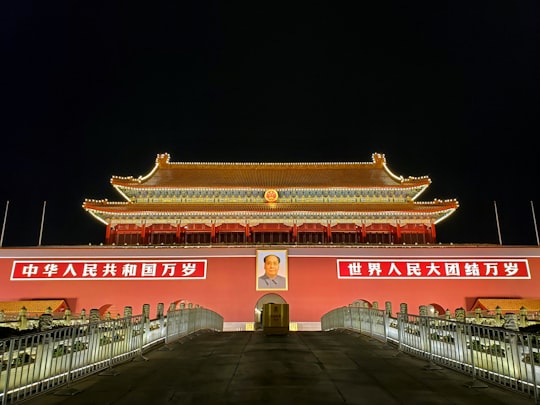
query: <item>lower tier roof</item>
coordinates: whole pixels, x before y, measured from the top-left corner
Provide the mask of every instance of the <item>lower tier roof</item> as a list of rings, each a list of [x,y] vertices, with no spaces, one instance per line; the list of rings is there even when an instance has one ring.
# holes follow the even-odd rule
[[[315,203],[305,204],[285,203],[273,204],[269,203],[189,204],[160,204],[122,203],[113,203],[106,201],[85,201],[83,208],[104,223],[117,222],[122,222],[122,217],[127,219],[140,218],[170,220],[181,219],[182,221],[205,218],[210,220],[218,218],[255,219],[289,220],[296,218],[300,221],[306,218],[321,221],[333,221],[341,219],[356,219],[378,217],[397,219],[404,221],[419,222],[415,219],[422,218],[426,222],[437,223],[450,215],[457,209],[458,205],[456,201],[437,201],[417,203],[418,202],[384,204],[376,203],[353,203],[341,204]]]

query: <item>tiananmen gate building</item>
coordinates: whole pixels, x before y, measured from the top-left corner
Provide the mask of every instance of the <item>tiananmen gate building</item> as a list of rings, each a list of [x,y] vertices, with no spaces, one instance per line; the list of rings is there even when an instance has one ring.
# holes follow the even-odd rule
[[[509,247],[494,245],[444,245],[437,242],[436,226],[451,216],[459,206],[455,199],[419,200],[431,183],[428,177],[403,177],[390,170],[383,154],[374,153],[371,162],[307,163],[261,163],[171,162],[168,154],[158,154],[153,170],[138,177],[111,177],[111,183],[123,200],[85,199],[83,209],[105,225],[104,242],[101,246],[0,248],[0,301],[40,299],[63,300],[75,312],[97,308],[114,316],[130,305],[135,313],[141,313],[143,304],[149,304],[154,312],[160,302],[167,308],[190,303],[214,310],[223,316],[226,328],[237,330],[248,329],[260,322],[260,311],[264,303],[289,303],[291,320],[299,330],[318,329],[322,315],[332,309],[353,304],[388,307],[395,313],[404,302],[416,314],[420,305],[429,305],[438,312],[460,308],[470,309],[481,298],[537,299],[540,256],[538,247]],[[265,258],[270,255],[278,259],[280,284],[265,277]]]

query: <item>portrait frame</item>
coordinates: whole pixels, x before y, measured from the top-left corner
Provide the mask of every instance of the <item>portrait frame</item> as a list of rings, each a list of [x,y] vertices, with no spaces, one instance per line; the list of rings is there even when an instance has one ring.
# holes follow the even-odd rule
[[[285,249],[261,249],[256,251],[256,266],[255,285],[257,291],[288,291],[288,251]],[[279,258],[279,267],[278,276],[280,279],[279,284],[274,285],[261,279],[265,274],[264,259],[269,255],[274,255]],[[283,282],[282,278],[284,278],[284,284]]]

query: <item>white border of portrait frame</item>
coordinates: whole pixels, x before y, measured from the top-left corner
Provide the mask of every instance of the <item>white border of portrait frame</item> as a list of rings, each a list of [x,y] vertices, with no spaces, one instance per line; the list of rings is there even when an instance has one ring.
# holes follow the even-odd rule
[[[255,286],[257,291],[288,291],[288,251],[285,249],[265,249],[261,250],[256,250],[256,263]],[[279,257],[280,261],[280,267],[278,275],[285,277],[285,288],[258,288],[258,278],[265,274],[264,265],[264,257],[270,254],[273,254]]]

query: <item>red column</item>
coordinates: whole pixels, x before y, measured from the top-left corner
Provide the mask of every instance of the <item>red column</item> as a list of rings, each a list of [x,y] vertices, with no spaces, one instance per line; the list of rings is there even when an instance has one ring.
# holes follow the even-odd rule
[[[176,235],[176,241],[177,243],[181,243],[181,224],[177,224]]]
[[[397,239],[397,243],[401,243],[401,228],[399,223],[397,223],[396,229]]]
[[[106,245],[110,245],[111,243],[111,225],[109,224],[107,224],[106,228],[105,243]]]
[[[141,234],[142,244],[147,244],[146,241],[146,224],[142,224],[141,230]]]
[[[431,232],[432,242],[435,243],[436,241],[436,229],[435,224],[432,223],[431,226]]]

